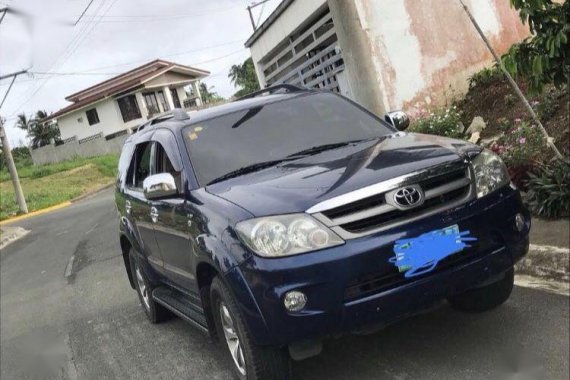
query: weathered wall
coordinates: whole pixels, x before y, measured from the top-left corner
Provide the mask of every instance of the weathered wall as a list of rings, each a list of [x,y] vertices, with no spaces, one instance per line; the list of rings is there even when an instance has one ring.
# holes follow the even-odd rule
[[[86,157],[91,157],[109,154],[119,154],[124,143],[129,135],[123,135],[107,141],[103,136],[99,138],[80,144],[75,140],[59,146],[49,145],[36,149],[30,150],[33,162],[37,165],[58,162],[71,159],[77,156]]]
[[[468,77],[483,67],[491,64],[492,58],[461,6],[458,0],[352,0],[355,5],[358,16],[358,23],[354,22],[354,27],[360,29],[369,47],[369,55],[360,59],[370,59],[376,72],[376,81],[369,84],[380,87],[384,109],[375,109],[376,113],[386,110],[403,109],[413,114],[425,108],[445,105],[466,92]],[[465,0],[486,35],[499,54],[504,53],[512,44],[521,40],[528,35],[528,30],[521,23],[516,12],[511,9],[507,0]],[[345,52],[356,38],[349,38],[340,45]],[[345,0],[328,0],[333,3]]]

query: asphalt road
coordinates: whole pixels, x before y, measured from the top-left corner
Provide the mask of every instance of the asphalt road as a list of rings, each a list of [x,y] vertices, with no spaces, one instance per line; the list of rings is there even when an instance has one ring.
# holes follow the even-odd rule
[[[111,191],[106,191],[62,210],[16,223],[32,232],[3,250],[0,255],[0,378],[106,379],[227,379],[232,376],[224,352],[201,333],[179,319],[156,325],[147,322],[134,291],[130,288],[123,266],[118,243],[116,214]],[[326,342],[321,356],[293,364],[294,376],[299,379],[569,379],[569,298],[538,290],[516,287],[510,300],[498,310],[479,315],[471,315],[455,312],[445,305],[431,313],[415,317],[369,336],[349,336]],[[73,254],[76,258],[74,279],[68,282],[64,276],[66,265]]]

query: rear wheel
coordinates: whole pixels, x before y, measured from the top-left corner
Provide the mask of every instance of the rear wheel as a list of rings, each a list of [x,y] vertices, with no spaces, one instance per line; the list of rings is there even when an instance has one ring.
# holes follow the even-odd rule
[[[495,282],[481,287],[469,290],[464,293],[451,297],[448,300],[452,307],[458,310],[466,312],[484,312],[495,308],[501,305],[509,298],[513,288],[514,282],[514,269],[512,268],[504,273],[503,277]]]
[[[218,337],[227,350],[232,362],[236,378],[243,380],[255,380],[259,379],[278,380],[291,378],[291,360],[285,348],[258,346],[253,343],[247,330],[236,302],[229,290],[217,276],[213,281],[210,289],[211,304]]]
[[[152,290],[154,288],[148,279],[142,267],[140,266],[132,249],[129,251],[129,258],[131,269],[131,273],[133,274],[135,281],[135,287],[144,311],[148,318],[153,323],[157,323],[169,319],[172,315],[169,311],[159,304],[155,302],[152,296]]]

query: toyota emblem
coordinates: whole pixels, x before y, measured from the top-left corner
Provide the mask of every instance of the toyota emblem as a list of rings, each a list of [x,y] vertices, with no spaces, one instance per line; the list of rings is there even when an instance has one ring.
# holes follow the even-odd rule
[[[400,189],[395,192],[393,196],[394,202],[399,206],[403,208],[409,208],[414,207],[420,205],[423,201],[423,194],[420,188],[416,186],[409,186]]]

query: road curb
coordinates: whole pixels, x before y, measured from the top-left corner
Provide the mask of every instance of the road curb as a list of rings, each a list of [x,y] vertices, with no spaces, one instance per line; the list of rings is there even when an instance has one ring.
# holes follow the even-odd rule
[[[0,250],[12,243],[28,234],[30,231],[24,229],[20,227],[5,227],[0,230],[1,231],[0,236]]]
[[[75,198],[70,201],[71,203],[75,203],[91,196],[92,196],[113,186],[115,182],[114,181],[107,184],[101,186],[93,190],[79,196]]]
[[[64,208],[71,205],[72,201],[67,201],[62,203],[42,209],[27,213],[27,214],[20,215],[7,219],[0,221],[0,226],[23,220],[54,211]]]
[[[528,253],[520,262],[516,264],[516,273],[542,279],[566,283],[570,282],[570,249],[563,247],[530,244]]]
[[[42,209],[27,213],[27,214],[20,215],[0,221],[0,226],[23,220],[54,211],[67,207],[74,203],[96,194],[113,186],[114,182],[111,182],[79,196],[71,200],[67,201]]]

